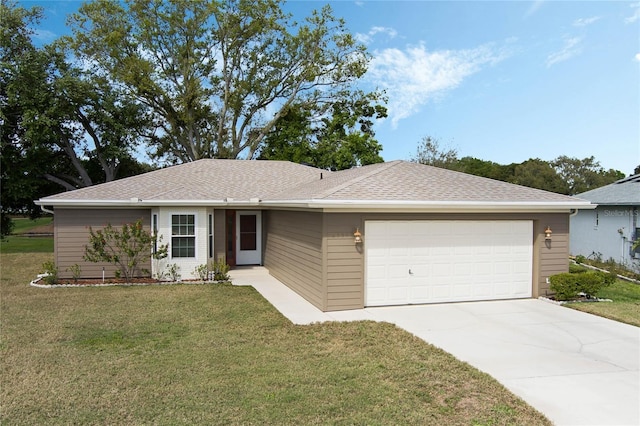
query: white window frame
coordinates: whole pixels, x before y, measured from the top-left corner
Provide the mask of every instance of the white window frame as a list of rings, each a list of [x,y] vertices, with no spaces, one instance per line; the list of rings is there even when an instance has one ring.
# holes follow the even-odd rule
[[[197,214],[192,212],[186,213],[171,213],[169,216],[170,223],[169,224],[169,228],[171,232],[171,259],[192,259],[197,258]],[[174,238],[191,238],[193,242],[193,256],[179,256],[174,255]],[[173,220],[175,216],[189,216],[193,217],[193,224],[186,224],[186,226],[192,226],[192,234],[174,234],[174,225]],[[179,223],[178,226],[184,226]]]

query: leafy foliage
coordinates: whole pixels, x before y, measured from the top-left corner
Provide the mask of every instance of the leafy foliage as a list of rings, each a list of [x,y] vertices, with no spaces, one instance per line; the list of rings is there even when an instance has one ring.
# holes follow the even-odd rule
[[[0,5],[0,85],[1,197],[2,213],[27,213],[34,217],[40,216],[40,209],[33,203],[34,199],[59,192],[61,187],[70,190],[138,173],[143,169],[132,156],[138,145],[139,133],[149,125],[143,106],[127,95],[121,86],[113,85],[93,68],[81,63],[69,63],[70,54],[60,42],[37,48],[32,42],[33,27],[42,17],[42,8],[25,9],[10,1],[2,1]]]
[[[452,148],[440,148],[440,141],[430,136],[426,136],[419,142],[416,154],[412,159],[412,161],[422,164],[449,169],[456,170],[456,164],[459,162],[457,150]]]
[[[229,281],[230,277],[228,273],[230,269],[230,267],[227,263],[222,260],[215,261],[209,262],[208,266],[208,270],[213,273],[213,280],[218,281]]]
[[[615,274],[596,271],[589,271],[578,273],[563,273],[554,275],[549,278],[550,282],[550,289],[555,293],[555,297],[559,300],[572,300],[577,298],[581,293],[586,295],[587,298],[594,298],[601,289],[610,285],[615,282],[616,278]]]
[[[416,154],[411,160],[416,162],[516,184],[568,195],[573,195],[609,184],[625,177],[622,172],[613,169],[605,170],[593,156],[582,159],[560,156],[552,161],[545,161],[537,158],[527,160],[523,162],[504,165],[471,157],[458,158],[457,150],[449,148],[441,148],[439,141],[427,135],[419,144]]]
[[[379,154],[382,149],[381,145],[374,139],[373,120],[386,117],[386,107],[374,104],[379,98],[371,94],[354,93],[351,97],[333,103],[315,126],[312,118],[313,112],[302,105],[292,105],[275,124],[273,131],[266,136],[264,146],[261,150],[259,159],[283,160],[312,165],[319,168],[331,170],[341,170],[363,165],[378,163],[384,161]]]
[[[142,219],[138,219],[134,224],[124,224],[118,229],[109,224],[103,229],[97,230],[89,229],[89,244],[85,246],[84,260],[92,262],[107,262],[119,266],[118,273],[128,281],[139,273],[150,274],[147,270],[139,270],[139,265],[150,258],[159,259],[165,258],[168,254],[168,245],[157,245],[157,236],[144,229]],[[151,251],[155,244],[157,248],[155,252]]]
[[[295,22],[281,10],[279,0],[231,0],[227,1],[175,0],[164,2],[149,0],[129,0],[124,3],[114,0],[101,0],[84,4],[70,20],[74,35],[66,41],[78,54],[95,64],[109,79],[122,85],[153,115],[156,131],[147,133],[155,157],[179,163],[209,157],[227,158],[256,158],[263,141],[290,107],[298,103],[318,117],[337,100],[348,99],[350,86],[365,73],[369,59],[364,46],[358,43],[346,29],[344,21],[335,18],[328,6],[314,12],[302,23]]]
[[[49,285],[57,284],[59,270],[53,261],[45,261],[42,266],[44,271],[46,275],[42,278],[45,283]]]

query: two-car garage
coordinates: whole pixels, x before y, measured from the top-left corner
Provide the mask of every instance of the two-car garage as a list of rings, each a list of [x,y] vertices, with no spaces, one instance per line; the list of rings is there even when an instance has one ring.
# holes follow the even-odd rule
[[[526,298],[532,296],[533,244],[533,220],[370,220],[365,222],[365,306],[379,306],[501,299]]]

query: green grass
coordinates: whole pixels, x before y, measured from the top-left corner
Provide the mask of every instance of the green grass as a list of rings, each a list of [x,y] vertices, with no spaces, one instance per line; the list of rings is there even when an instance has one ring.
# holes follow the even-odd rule
[[[54,249],[54,241],[53,237],[30,237],[11,235],[0,241],[0,252],[4,254],[13,253],[53,253]]]
[[[0,328],[0,396],[2,403],[0,423],[5,424],[353,424],[437,424],[458,425],[549,424],[548,420],[489,376],[392,325],[367,321],[293,326],[252,288],[226,285],[186,285],[135,287],[40,289],[27,286],[50,254],[2,254]]]
[[[54,219],[50,216],[48,217],[43,217],[35,219],[15,217],[12,219],[14,226],[12,233],[15,234],[21,234],[29,231],[34,228],[51,224]]]
[[[611,319],[640,327],[640,285],[622,280],[618,280],[608,288],[603,289],[596,295],[600,298],[613,300],[611,302],[570,303],[565,305],[571,308],[590,313]]]
[[[54,244],[53,237],[29,237],[21,235],[34,229],[51,224],[54,218],[48,217],[44,217],[33,220],[28,218],[13,218],[14,228],[12,234],[0,241],[0,253],[6,254],[11,253],[53,253],[54,249]]]

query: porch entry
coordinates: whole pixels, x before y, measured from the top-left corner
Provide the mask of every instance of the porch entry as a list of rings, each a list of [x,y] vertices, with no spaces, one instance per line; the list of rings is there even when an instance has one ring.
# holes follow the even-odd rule
[[[262,252],[261,254],[262,243],[261,238],[262,234],[261,223],[261,211],[239,211],[227,211],[226,235],[227,247],[227,262],[230,266],[241,265],[260,265],[262,262]]]

